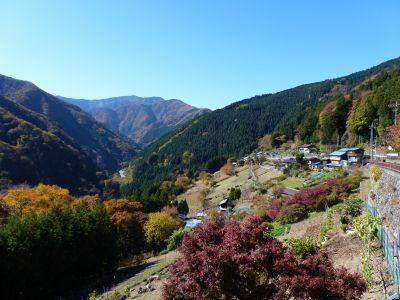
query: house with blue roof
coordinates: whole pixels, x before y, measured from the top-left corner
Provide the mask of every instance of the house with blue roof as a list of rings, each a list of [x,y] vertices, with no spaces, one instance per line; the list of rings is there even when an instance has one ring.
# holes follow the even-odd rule
[[[331,165],[335,167],[347,166],[349,164],[361,164],[363,160],[364,154],[364,150],[360,148],[356,147],[353,147],[349,148],[342,148],[333,152],[329,155],[329,157],[331,161]]]

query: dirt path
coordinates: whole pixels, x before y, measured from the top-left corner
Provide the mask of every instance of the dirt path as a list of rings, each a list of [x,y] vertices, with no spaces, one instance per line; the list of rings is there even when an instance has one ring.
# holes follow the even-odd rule
[[[175,250],[166,254],[150,258],[142,264],[147,266],[136,274],[128,279],[121,282],[110,289],[106,292],[96,297],[96,299],[112,300],[127,299],[161,299],[162,287],[163,283],[169,275],[169,266],[174,262],[175,262],[179,255]]]

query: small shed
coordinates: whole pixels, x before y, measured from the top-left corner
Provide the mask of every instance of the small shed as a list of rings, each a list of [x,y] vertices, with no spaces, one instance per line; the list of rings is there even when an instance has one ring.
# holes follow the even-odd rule
[[[284,196],[289,196],[289,197],[293,196],[299,192],[299,190],[297,189],[286,187],[284,189],[283,187],[282,194]]]
[[[225,199],[221,201],[220,200],[219,206],[219,210],[221,211],[225,211],[229,209],[229,208],[233,208],[234,206],[234,205],[230,199],[228,198]]]
[[[313,152],[313,151],[317,149],[315,145],[313,144],[304,144],[298,147],[299,152],[300,152],[308,154]]]

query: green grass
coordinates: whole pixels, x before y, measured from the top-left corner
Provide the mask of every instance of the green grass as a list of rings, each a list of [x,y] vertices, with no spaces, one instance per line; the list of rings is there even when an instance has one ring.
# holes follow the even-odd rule
[[[283,225],[277,222],[273,222],[269,225],[272,227],[270,233],[271,236],[274,237],[282,236],[288,233],[289,233],[291,225],[289,224],[285,224]]]
[[[304,178],[298,177],[289,177],[282,181],[282,185],[286,187],[293,188],[302,188],[303,186]]]

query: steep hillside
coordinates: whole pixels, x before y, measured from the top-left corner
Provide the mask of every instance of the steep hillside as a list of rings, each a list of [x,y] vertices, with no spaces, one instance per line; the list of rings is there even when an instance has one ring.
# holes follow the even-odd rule
[[[210,110],[197,108],[175,99],[167,100],[157,97],[142,98],[135,96],[125,96],[98,100],[88,100],[59,97],[63,101],[79,106],[85,111],[90,113],[96,120],[104,124],[110,129],[114,131],[130,138],[137,143],[142,146],[149,144],[164,134],[174,129],[178,126],[188,121],[206,113],[210,112]]]
[[[100,179],[96,176],[97,167],[82,151],[75,147],[70,139],[55,125],[47,121],[44,117],[0,96],[0,190],[11,185],[25,183],[32,185],[40,183],[54,184],[65,187],[78,194],[91,191],[97,187]]]
[[[214,111],[191,122],[169,134],[147,147],[133,163],[133,179],[132,188],[142,186],[154,180],[160,180],[182,170],[193,170],[219,157],[234,155],[239,156],[245,155],[257,147],[258,139],[267,133],[278,132],[293,140],[298,124],[302,121],[309,110],[328,101],[333,97],[338,97],[347,93],[370,77],[386,70],[392,70],[400,66],[400,58],[385,62],[370,69],[339,78],[300,86],[277,93],[258,96],[234,103],[222,109]],[[190,162],[181,158],[185,152],[191,153]]]
[[[45,92],[29,82],[23,81],[0,75],[0,95],[31,110],[44,116],[49,120],[59,126],[72,141],[83,150],[101,167],[109,171],[113,171],[117,170],[123,161],[126,161],[133,157],[137,149],[133,142],[129,142],[106,128],[106,127],[95,120],[87,113],[76,106],[63,102],[54,96]]]

